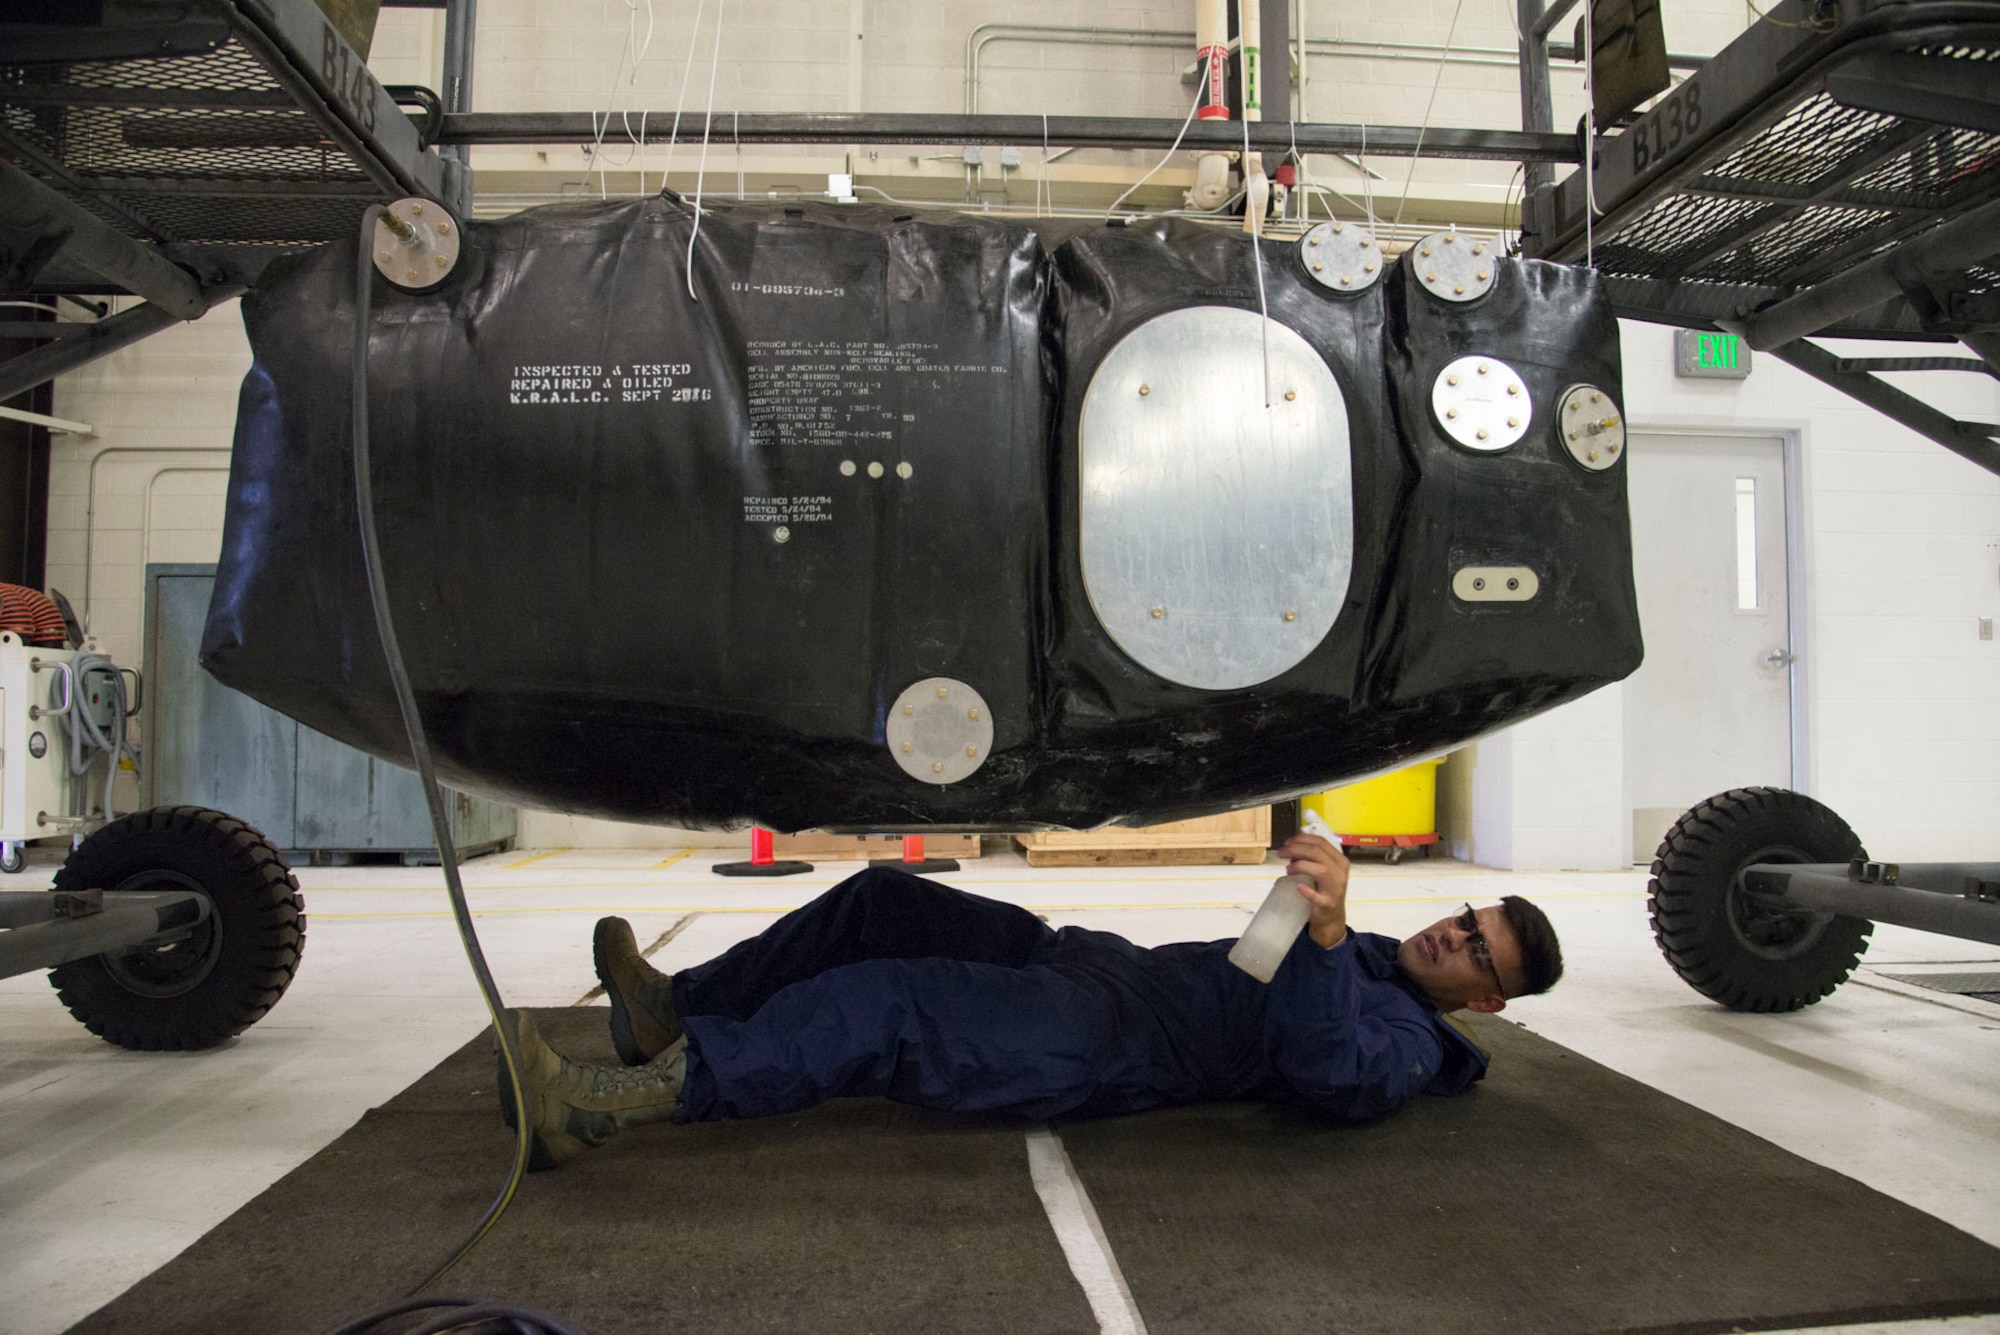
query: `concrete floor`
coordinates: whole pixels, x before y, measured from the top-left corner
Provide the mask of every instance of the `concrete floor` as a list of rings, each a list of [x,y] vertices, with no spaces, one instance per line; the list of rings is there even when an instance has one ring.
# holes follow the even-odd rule
[[[59,1332],[157,1267],[476,1033],[486,1022],[433,868],[304,868],[310,927],[304,963],[291,991],[266,1019],[224,1048],[197,1054],[133,1054],[102,1043],[68,1016],[40,974],[0,981],[0,1334]],[[1738,1015],[1718,1008],[1682,985],[1657,954],[1646,919],[1644,873],[1509,874],[1441,860],[1359,864],[1350,897],[1356,926],[1403,935],[1470,901],[1524,893],[1548,909],[1565,943],[1569,973],[1555,993],[1511,1005],[1509,1019],[2000,1246],[2000,1007],[1935,993],[1881,976],[1953,963],[2000,971],[2000,949],[1898,929],[1879,927],[1862,971],[1828,1000],[1790,1017]],[[654,961],[669,969],[706,958],[856,869],[836,862],[790,880],[721,880],[707,868],[736,854],[618,849],[502,853],[468,864],[464,875],[490,964],[508,1005],[574,1004],[592,987],[590,924],[605,912],[630,916],[643,944],[683,923]],[[1268,888],[1277,867],[1035,870],[991,839],[988,856],[940,879],[1147,943],[1236,935]],[[2000,1333],[2000,1316],[1865,1327],[1868,1331]],[[29,869],[0,888],[33,889],[49,884],[57,854],[37,849]]]

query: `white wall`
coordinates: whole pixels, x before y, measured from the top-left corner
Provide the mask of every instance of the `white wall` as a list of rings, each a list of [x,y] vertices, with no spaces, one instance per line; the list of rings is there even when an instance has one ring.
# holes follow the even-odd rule
[[[56,380],[56,414],[93,425],[95,436],[56,435],[52,447],[47,575],[50,586],[66,594],[106,652],[123,663],[141,660],[144,565],[150,562],[214,562],[219,554],[223,500],[238,388],[252,360],[234,301],[194,323],[177,326]]]
[[[1680,380],[1673,375],[1671,330],[1627,321],[1622,324],[1627,416],[1633,428],[1703,427],[1725,432],[1798,432],[1803,443],[1807,621],[1803,660],[1810,708],[1806,789],[1846,818],[1873,852],[1899,860],[1989,860],[2000,856],[2000,644],[1976,638],[1980,617],[2000,617],[2000,479],[1770,357],[1758,357],[1746,382]],[[1623,792],[1622,690],[1614,686],[1459,752],[1443,772],[1454,803],[1473,804],[1446,832],[1457,854],[1486,864],[1525,870],[1608,867],[1624,863],[1630,838]],[[2000,421],[2000,386],[1983,375],[1931,373],[1891,377],[1927,402],[1970,420]],[[1957,347],[1898,345],[1897,353],[1963,354]],[[1892,351],[1889,345],[1833,343],[1853,355]],[[1503,786],[1511,799],[1479,798]]]
[[[1628,416],[1636,427],[1731,425],[1798,430],[1804,444],[1808,623],[1806,662],[1811,708],[1809,790],[1847,819],[1872,850],[1907,861],[2000,858],[2000,642],[1977,639],[1978,618],[2000,616],[2000,479],[1770,357],[1760,357],[1744,382],[1678,380],[1672,375],[1670,330],[1626,323],[1624,336]],[[1911,393],[1963,418],[1988,422],[2000,417],[2000,386],[1984,375],[1931,373],[1891,378]],[[1918,351],[1963,354],[1958,346],[1932,346]],[[1864,355],[1876,347],[1834,344]]]

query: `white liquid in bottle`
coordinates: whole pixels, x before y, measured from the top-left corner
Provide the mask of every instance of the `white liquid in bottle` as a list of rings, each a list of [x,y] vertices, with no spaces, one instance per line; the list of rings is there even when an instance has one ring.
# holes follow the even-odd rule
[[[1311,878],[1303,875],[1286,875],[1277,878],[1271,890],[1228,955],[1231,963],[1262,982],[1269,983],[1308,920],[1312,905],[1297,891],[1298,884],[1311,882]]]

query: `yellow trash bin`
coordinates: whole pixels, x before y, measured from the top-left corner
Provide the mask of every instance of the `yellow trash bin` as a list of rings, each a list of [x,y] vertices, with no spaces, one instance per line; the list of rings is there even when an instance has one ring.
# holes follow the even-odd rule
[[[1345,846],[1382,847],[1389,862],[1399,862],[1404,849],[1436,843],[1436,771],[1442,760],[1433,758],[1387,774],[1300,799],[1302,810],[1316,813]]]

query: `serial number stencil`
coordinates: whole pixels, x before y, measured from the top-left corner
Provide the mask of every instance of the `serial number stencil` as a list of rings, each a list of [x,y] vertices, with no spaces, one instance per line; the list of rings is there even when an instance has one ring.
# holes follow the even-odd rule
[[[908,408],[914,398],[962,383],[961,377],[1006,374],[1006,367],[989,363],[966,364],[940,361],[936,343],[797,339],[754,341],[746,344],[749,423],[753,439],[761,445],[858,446],[899,440],[903,426],[916,423],[918,414]]]

